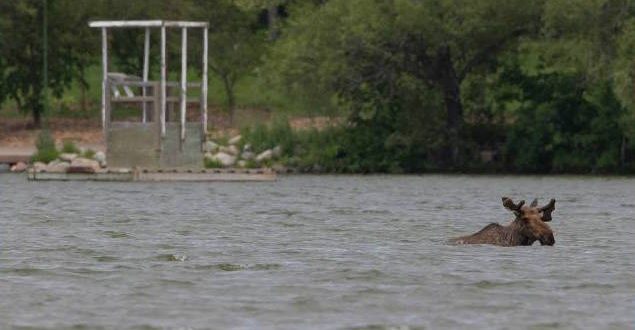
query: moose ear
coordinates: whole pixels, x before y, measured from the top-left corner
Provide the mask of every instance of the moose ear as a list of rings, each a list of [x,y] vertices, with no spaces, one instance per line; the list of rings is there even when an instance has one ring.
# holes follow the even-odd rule
[[[551,199],[549,203],[548,204],[544,206],[539,208],[539,211],[543,212],[542,213],[542,219],[544,222],[548,222],[552,220],[552,218],[551,214],[555,209],[555,199]]]
[[[523,200],[522,200],[516,204],[513,202],[511,198],[506,197],[502,197],[503,206],[507,209],[513,212],[518,215],[520,212],[522,206],[524,205],[525,201]]]
[[[538,200],[536,199],[534,199],[530,205],[530,207],[537,207],[538,205]]]

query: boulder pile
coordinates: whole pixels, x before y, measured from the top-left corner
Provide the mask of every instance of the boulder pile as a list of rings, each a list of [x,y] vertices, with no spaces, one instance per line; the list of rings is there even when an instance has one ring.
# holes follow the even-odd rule
[[[96,173],[106,167],[106,157],[104,153],[99,151],[94,154],[92,158],[82,157],[80,155],[73,153],[63,153],[56,159],[48,163],[38,162],[33,163],[32,170],[38,173],[42,172],[53,173]]]
[[[204,143],[203,148],[205,155],[204,157],[208,168],[210,163],[218,167],[254,167],[271,166],[273,161],[280,157],[282,153],[281,147],[279,146],[256,153],[252,148],[251,144],[247,143],[243,143],[241,134],[229,139],[226,146],[216,141],[209,140]]]
[[[23,172],[26,170],[27,170],[28,166],[26,163],[22,162],[19,162],[11,166],[9,170],[12,172],[18,173]]]

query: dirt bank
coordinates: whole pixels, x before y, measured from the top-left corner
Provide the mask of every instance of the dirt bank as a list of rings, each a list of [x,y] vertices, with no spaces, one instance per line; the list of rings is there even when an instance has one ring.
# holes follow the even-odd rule
[[[49,126],[56,143],[60,144],[67,140],[73,141],[78,145],[96,150],[101,150],[105,149],[99,120],[88,119],[51,118],[49,124]],[[41,130],[37,129],[33,129],[30,119],[10,118],[0,118],[0,149],[5,151],[9,149],[24,150],[29,150],[34,149],[36,140]]]

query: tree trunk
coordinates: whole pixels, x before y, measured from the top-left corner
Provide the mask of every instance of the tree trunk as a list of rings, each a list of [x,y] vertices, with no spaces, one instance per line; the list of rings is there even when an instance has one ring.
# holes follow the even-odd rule
[[[24,102],[24,106],[28,109],[30,108],[33,120],[33,125],[36,130],[42,127],[42,117],[44,109],[44,105],[43,102],[46,102],[46,96],[42,93],[42,89],[36,84],[34,84],[32,93],[26,98]]]
[[[621,146],[620,151],[620,168],[623,169],[625,168],[626,162],[626,150],[627,140],[626,136],[622,136]]]
[[[448,149],[444,152],[444,156],[449,165],[453,166],[458,165],[460,156],[461,131],[463,124],[463,110],[460,92],[460,80],[456,72],[452,63],[448,46],[440,50],[438,63],[439,77],[439,84],[442,90],[447,117],[446,120],[446,128],[448,135]]]
[[[33,118],[33,125],[35,129],[37,129],[41,128],[41,110],[34,107],[32,112]]]
[[[87,103],[86,92],[87,86],[85,78],[85,71],[83,67],[80,67],[79,72],[79,76],[80,98],[80,104],[81,112],[85,113],[87,110]]]
[[[235,103],[235,97],[233,87],[233,81],[226,75],[224,76],[223,77],[223,81],[226,95],[227,99],[227,105],[230,116],[230,126],[233,125],[234,121]]]
[[[269,40],[273,41],[277,39],[279,35],[277,20],[278,22],[278,6],[276,5],[270,5],[267,10],[268,15],[269,35]]]

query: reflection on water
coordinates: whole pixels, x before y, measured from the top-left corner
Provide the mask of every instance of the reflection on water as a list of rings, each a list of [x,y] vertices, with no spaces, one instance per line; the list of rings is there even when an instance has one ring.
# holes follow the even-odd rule
[[[29,183],[21,175],[1,174],[0,187],[0,328],[17,327],[153,328],[400,329],[445,328],[632,328],[635,324],[635,201],[635,180],[626,178],[445,176],[290,176],[273,183],[145,183],[141,184],[58,182]],[[539,197],[543,202],[554,196],[558,201],[551,226],[557,234],[555,247],[450,246],[443,243],[448,238],[474,232],[491,222],[504,222],[512,217],[500,204],[500,195],[529,200]]]

